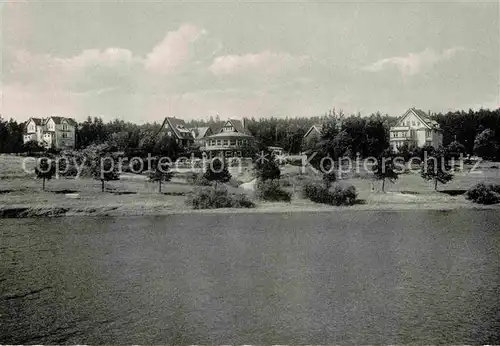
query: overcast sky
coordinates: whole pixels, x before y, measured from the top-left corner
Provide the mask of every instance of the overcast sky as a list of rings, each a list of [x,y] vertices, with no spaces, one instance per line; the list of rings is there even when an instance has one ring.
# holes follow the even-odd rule
[[[378,111],[399,117],[409,106],[434,111],[499,106],[500,54],[499,2],[331,2],[239,2],[229,1],[193,2],[67,1],[16,1],[2,4],[2,40],[1,115],[25,121],[28,117],[67,116],[81,121],[87,116],[101,116],[106,120],[117,118],[138,123],[160,121],[166,116],[207,119],[219,113],[221,118],[318,116],[334,106],[348,113],[360,111],[363,116]]]

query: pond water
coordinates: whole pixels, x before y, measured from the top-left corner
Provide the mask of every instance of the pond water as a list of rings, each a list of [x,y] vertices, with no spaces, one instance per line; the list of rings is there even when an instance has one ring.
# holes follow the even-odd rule
[[[1,304],[0,343],[30,344],[67,343],[185,344],[354,343],[500,343],[500,216],[497,211],[467,211],[446,212],[432,211],[376,212],[366,211],[345,211],[329,213],[261,214],[200,214],[153,217],[111,218],[0,219],[0,282]]]

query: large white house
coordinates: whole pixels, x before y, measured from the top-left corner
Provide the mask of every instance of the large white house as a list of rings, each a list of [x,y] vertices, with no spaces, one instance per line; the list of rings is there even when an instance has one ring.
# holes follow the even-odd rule
[[[75,147],[76,137],[76,130],[77,124],[74,119],[54,116],[47,118],[30,118],[26,123],[24,138],[23,137],[24,143],[31,141],[36,141],[45,148],[68,149]]]
[[[391,147],[394,151],[398,151],[405,143],[419,147],[429,145],[436,148],[442,145],[443,138],[441,130],[438,123],[427,115],[424,111],[414,108],[410,108],[398,119],[396,125],[390,128],[390,141]]]

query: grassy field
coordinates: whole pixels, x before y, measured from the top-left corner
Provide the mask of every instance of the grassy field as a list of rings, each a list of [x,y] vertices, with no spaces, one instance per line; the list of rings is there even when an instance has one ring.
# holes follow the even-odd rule
[[[47,182],[46,191],[42,191],[42,184],[34,175],[23,171],[21,157],[0,155],[0,210],[28,209],[34,212],[28,215],[51,215],[59,213],[67,214],[126,215],[161,214],[176,212],[194,212],[185,205],[186,196],[195,187],[187,184],[183,174],[176,174],[171,182],[162,185],[162,194],[158,193],[158,185],[150,182],[142,175],[123,174],[120,180],[107,183],[106,192],[101,193],[100,182],[89,178],[73,179],[59,178]],[[433,183],[422,179],[418,173],[402,174],[394,185],[386,181],[386,193],[380,192],[381,182],[373,180],[370,174],[360,171],[345,176],[342,182],[354,185],[358,192],[360,204],[348,208],[371,209],[409,209],[420,208],[435,209],[476,208],[481,207],[466,200],[463,193],[472,186],[480,182],[486,182],[500,184],[500,171],[497,163],[485,162],[473,173],[469,172],[470,166],[464,167],[464,171],[455,173],[454,180],[445,185],[438,185],[439,192],[433,191]],[[298,166],[283,166],[282,171],[283,179],[288,181],[287,188],[294,192],[292,203],[276,203],[258,202],[255,211],[288,211],[337,209],[342,208],[316,204],[302,198],[300,192],[302,182],[315,176],[311,170],[302,175]],[[232,177],[245,183],[251,179],[251,172],[245,170],[240,174],[234,173]],[[253,192],[229,186],[230,191],[251,194]],[[32,161],[28,168],[32,169],[34,165]]]

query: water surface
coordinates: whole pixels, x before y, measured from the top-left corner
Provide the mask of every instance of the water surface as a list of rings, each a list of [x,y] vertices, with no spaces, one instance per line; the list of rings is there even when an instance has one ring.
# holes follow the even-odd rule
[[[123,218],[77,218],[0,220],[0,285],[1,307],[0,343],[81,343],[174,344],[343,343],[500,343],[500,215],[495,211],[468,211],[447,212],[427,211],[385,212],[358,211],[354,212],[275,214],[218,214]]]

